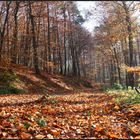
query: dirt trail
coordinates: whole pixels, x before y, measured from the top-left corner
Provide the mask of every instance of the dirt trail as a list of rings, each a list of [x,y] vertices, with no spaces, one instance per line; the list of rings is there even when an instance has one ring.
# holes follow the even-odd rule
[[[57,91],[44,93],[31,93],[15,94],[6,94],[0,95],[0,106],[5,106],[18,105],[34,102],[40,100],[43,96],[47,96],[50,95],[48,96],[61,95],[68,95],[77,93],[82,91],[85,92],[91,92],[94,90],[92,89],[86,89],[86,88],[82,90],[79,89],[75,90],[64,90],[60,89],[62,90],[58,89]],[[96,92],[95,90],[94,93]]]

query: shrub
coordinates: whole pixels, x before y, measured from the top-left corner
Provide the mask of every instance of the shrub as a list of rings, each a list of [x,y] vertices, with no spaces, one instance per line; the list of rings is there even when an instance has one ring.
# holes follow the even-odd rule
[[[0,89],[0,94],[6,94],[15,93],[16,94],[21,93],[25,93],[25,90],[21,89],[13,88],[6,88],[4,89]]]
[[[25,93],[25,90],[16,88],[12,88],[10,89],[11,93]]]
[[[0,75],[0,80],[1,84],[4,84],[9,87],[13,81],[17,80],[18,79],[17,75],[13,72],[3,71],[5,72],[1,72]]]
[[[46,121],[42,119],[41,119],[37,121],[38,125],[41,127],[45,126],[46,125]]]
[[[140,104],[140,95],[136,93],[128,97],[125,101],[126,104]]]
[[[109,88],[105,85],[104,84],[101,88],[101,90],[105,92],[108,91]]]
[[[92,88],[93,87],[90,81],[86,80],[81,80],[81,84],[86,87],[88,88]]]
[[[123,86],[122,85],[118,83],[114,83],[114,86],[113,84],[112,88],[117,90],[122,89],[123,89]]]
[[[131,89],[126,90],[128,89],[123,90],[109,89],[107,92],[108,94],[117,95],[115,98],[116,103],[123,104],[124,105],[125,104],[129,104],[127,105],[132,104],[140,104],[140,94],[136,93],[136,91]]]

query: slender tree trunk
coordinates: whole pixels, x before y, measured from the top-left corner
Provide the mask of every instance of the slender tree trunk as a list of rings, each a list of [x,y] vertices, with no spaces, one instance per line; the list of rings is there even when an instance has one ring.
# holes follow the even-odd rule
[[[0,60],[1,62],[2,53],[3,45],[5,32],[7,21],[8,23],[8,19],[9,13],[10,5],[12,1],[8,1],[10,2],[6,1],[6,15],[4,21],[3,27],[1,28],[0,26]]]
[[[29,16],[31,21],[31,25],[32,39],[33,51],[33,55],[34,59],[33,57],[34,60],[33,61],[36,74],[40,74],[40,72],[38,64],[37,48],[36,36],[35,31],[35,25],[34,16],[32,14],[31,2],[29,0],[28,2],[29,12]]]
[[[17,51],[18,47],[17,49],[18,45],[17,47],[18,35],[18,22],[17,18],[19,18],[17,16],[19,8],[19,6],[20,2],[18,1],[15,2],[16,6],[14,10],[14,22],[15,26],[14,27],[13,40],[13,47],[12,51],[13,49],[12,58],[12,62],[14,63],[18,63],[18,59],[17,61],[18,57],[17,59],[18,55],[17,57],[18,53],[18,49]]]
[[[26,16],[26,34],[25,41],[24,54],[24,63],[27,67],[29,63],[29,54],[30,56],[29,52],[30,40],[29,33],[29,29],[30,21],[27,13]]]
[[[43,38],[44,44],[45,49],[44,47],[44,54],[43,52],[44,56],[44,64],[43,62],[44,65],[43,66],[46,71],[47,71],[47,63],[48,59],[47,56],[48,52],[47,47],[46,34],[46,28],[45,24],[46,26],[45,21],[43,17],[43,22],[44,30],[43,34],[44,40]]]
[[[60,68],[60,74],[63,74],[63,68],[62,59],[61,52],[61,48],[59,40],[60,40],[59,37],[58,24],[57,27],[57,37],[58,51],[59,60],[60,64],[59,62],[60,66],[59,64]]]
[[[48,50],[48,59],[49,63],[48,68],[48,72],[51,72],[50,61],[51,63],[51,54],[50,41],[50,14],[49,3],[47,0],[47,14],[48,28],[48,36],[47,40]]]
[[[121,82],[121,73],[120,69],[119,62],[117,55],[116,50],[117,49],[113,48],[114,52],[114,54],[117,66],[117,70],[118,74],[119,84],[123,84]]]
[[[67,64],[67,60],[66,49],[66,35],[65,31],[66,27],[66,12],[65,1],[64,4],[63,12],[64,22],[64,75],[66,75]]]
[[[132,67],[133,67],[133,42],[132,29],[132,25],[130,17],[130,14],[127,6],[125,1],[122,2],[123,4],[126,16],[126,20],[125,18],[127,24],[128,38],[129,53],[129,66]],[[128,73],[129,80],[129,84],[132,88],[133,90],[134,86],[134,73]]]

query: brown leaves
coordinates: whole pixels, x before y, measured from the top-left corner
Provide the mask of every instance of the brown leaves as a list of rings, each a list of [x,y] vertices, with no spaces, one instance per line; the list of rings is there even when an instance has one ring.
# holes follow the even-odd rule
[[[140,135],[139,135],[134,138],[136,139],[140,139]]]
[[[117,111],[121,108],[117,105],[115,105],[114,109]]]
[[[47,114],[52,115],[56,113],[55,109],[54,109],[49,106],[44,106],[46,107],[42,108],[42,112],[43,114]]]
[[[50,132],[54,137],[58,137],[60,135],[60,131],[52,130],[50,130]]]
[[[50,127],[46,126],[47,127],[42,128],[47,131],[55,137],[58,137],[60,135],[60,131],[54,130],[56,129],[51,129]]]
[[[32,138],[32,135],[29,133],[21,132],[20,135],[22,139],[27,139]]]
[[[114,138],[119,139],[119,136],[113,133],[109,132],[107,134],[110,138]]]
[[[101,126],[97,125],[94,130],[98,132],[102,132],[103,130],[103,128]]]
[[[37,139],[42,139],[46,137],[47,136],[39,134],[34,137]]]
[[[137,135],[140,134],[140,128],[136,126],[132,126],[134,127],[130,127],[131,131],[135,134]]]
[[[138,112],[138,107],[130,111],[125,111],[129,109],[127,108],[123,109],[123,113],[120,106],[114,103],[110,96],[100,93],[93,94],[92,92],[87,92],[81,91],[83,92],[76,92],[73,94],[60,95],[56,95],[49,97],[49,100],[43,100],[42,102],[26,104],[19,106],[12,106],[0,108],[1,112],[0,113],[1,118],[0,119],[0,129],[2,133],[0,135],[1,138],[15,138],[28,139],[33,138],[40,139],[47,138],[51,139],[56,138],[80,138],[92,137],[99,138],[127,138],[139,136],[139,126],[136,120],[137,119],[130,120],[129,116],[134,117],[138,117],[134,114]],[[126,122],[131,122],[129,128]],[[136,122],[132,123],[133,120]]]
[[[11,127],[11,123],[6,120],[3,120],[2,122],[2,126],[5,127]]]

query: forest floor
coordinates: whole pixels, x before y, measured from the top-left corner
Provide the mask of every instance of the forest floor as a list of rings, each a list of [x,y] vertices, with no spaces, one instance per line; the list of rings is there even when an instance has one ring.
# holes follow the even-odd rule
[[[59,138],[84,139],[95,138],[113,138],[134,139],[132,138],[140,139],[140,104],[134,105],[125,106],[117,104],[115,102],[116,95],[110,95],[101,91],[100,89],[96,88],[86,88],[82,87],[78,88],[71,86],[70,82],[66,82],[65,78],[47,75],[47,79],[50,83],[46,83],[44,82],[45,78],[39,79],[41,78],[22,69],[22,72],[18,71],[17,73],[23,76],[20,76],[21,83],[23,83],[18,86],[28,86],[28,92],[30,88],[32,93],[21,94],[17,94],[1,95],[0,102],[0,138],[9,139],[13,139],[15,138],[20,139],[37,138],[35,139],[50,138],[48,139]],[[39,88],[39,86],[43,86],[43,83],[45,86],[43,88],[48,87],[45,92],[40,92],[44,89]],[[30,83],[25,82],[26,79]],[[47,84],[50,86],[46,86],[45,84]]]

